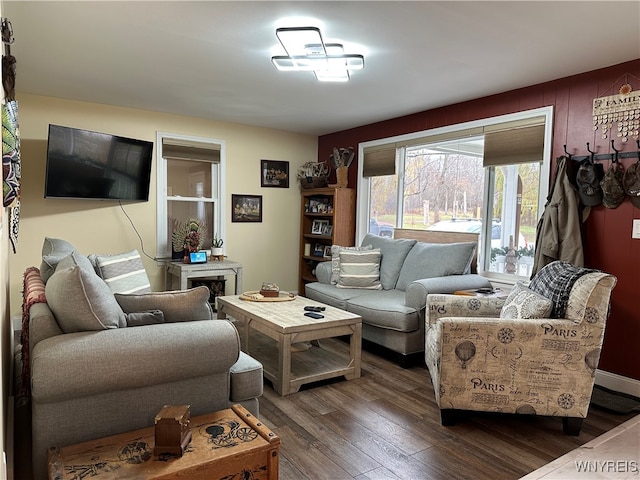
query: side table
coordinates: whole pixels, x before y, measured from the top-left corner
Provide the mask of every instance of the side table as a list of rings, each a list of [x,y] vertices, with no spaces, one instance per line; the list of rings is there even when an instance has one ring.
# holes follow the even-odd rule
[[[186,264],[181,261],[176,262],[172,261],[167,264],[166,279],[166,290],[170,290],[174,289],[173,284],[175,279],[179,281],[178,289],[183,290],[188,288],[188,279],[212,278],[229,275],[235,276],[235,290],[234,294],[238,294],[242,293],[242,264],[231,260],[226,259],[221,261],[208,261],[207,263],[195,264]]]

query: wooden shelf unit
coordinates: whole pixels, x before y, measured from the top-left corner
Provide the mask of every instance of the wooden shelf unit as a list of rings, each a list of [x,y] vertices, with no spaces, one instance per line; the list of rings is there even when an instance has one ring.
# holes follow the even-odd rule
[[[325,257],[321,255],[314,255],[317,245],[324,252],[325,247],[333,245],[353,246],[355,237],[355,189],[326,187],[326,188],[307,189],[301,191],[301,219],[299,277],[298,294],[304,296],[304,284],[316,281],[315,270],[318,263],[325,261],[330,261],[330,257]],[[324,221],[330,228],[331,232],[312,233],[315,220],[317,224]],[[305,244],[311,245],[309,255],[305,255]],[[314,204],[317,208],[313,208]]]

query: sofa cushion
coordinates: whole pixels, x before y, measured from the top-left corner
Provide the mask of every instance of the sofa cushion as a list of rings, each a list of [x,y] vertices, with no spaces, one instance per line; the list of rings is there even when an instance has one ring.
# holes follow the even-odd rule
[[[42,249],[42,261],[40,269],[40,273],[43,280],[46,283],[50,277],[54,274],[56,267],[60,260],[76,250],[75,247],[68,242],[57,238],[45,237]]]
[[[185,321],[211,320],[213,315],[209,301],[209,289],[205,286],[200,286],[187,290],[167,291],[142,294],[124,294],[116,293],[114,297],[125,313],[140,312],[156,309],[163,311],[165,323],[171,323]]]
[[[133,250],[128,252],[112,255],[94,255],[93,258],[96,271],[114,293],[135,294],[139,294],[151,292],[150,282],[138,251]]]
[[[76,265],[70,268],[63,268],[59,266],[47,282],[45,290],[48,303],[62,331],[66,333],[101,330],[127,326],[124,313],[116,301],[111,291],[104,281],[93,271],[86,270]]]
[[[350,288],[371,289],[380,290],[382,287],[380,283],[380,259],[381,253],[379,249],[357,251],[353,250],[344,250],[340,252],[340,273],[337,288]]]
[[[95,273],[93,265],[87,257],[76,251],[74,251],[61,258],[57,264],[56,269],[68,269],[77,266],[89,273]]]
[[[399,276],[396,288],[400,290],[406,290],[407,285],[415,280],[453,275],[460,275],[468,272],[477,244],[473,242],[468,242],[444,244],[417,242],[409,252],[406,257]]]
[[[520,282],[517,282],[514,286],[507,298],[501,310],[500,318],[507,319],[534,319],[549,318],[553,307],[553,302],[545,297],[529,289]]]
[[[354,250],[358,251],[365,250],[371,250],[373,247],[369,245],[362,247],[353,246],[349,247],[346,247],[338,245],[332,245],[331,248],[331,276],[330,283],[334,285],[338,283],[340,271],[340,252],[344,250]]]
[[[261,363],[252,357],[240,351],[237,362],[230,367],[230,402],[240,402],[259,397],[263,394],[263,367]]]
[[[347,310],[362,317],[364,323],[377,327],[403,332],[411,332],[419,329],[420,316],[417,310],[404,304],[405,292],[395,289],[375,292],[367,292],[352,298],[347,301]]]
[[[381,237],[371,234],[367,234],[364,238],[361,245],[364,246],[371,245],[373,249],[381,249],[380,279],[383,289],[387,290],[396,288],[396,284],[403,264],[407,255],[411,249],[417,242],[413,239],[392,239]]]
[[[318,282],[314,282],[305,284],[305,296],[310,299],[344,310],[347,310],[347,301],[352,298],[367,292],[367,290],[359,289],[346,289],[348,288],[339,289],[336,285],[325,284]]]

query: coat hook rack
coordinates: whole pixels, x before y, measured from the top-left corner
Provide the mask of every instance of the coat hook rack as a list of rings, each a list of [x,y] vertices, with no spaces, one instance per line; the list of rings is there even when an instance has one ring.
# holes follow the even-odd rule
[[[571,160],[572,156],[567,150],[567,146],[565,143],[563,146],[566,157],[570,160]]]
[[[586,142],[586,146],[587,150],[590,154],[590,163],[593,164],[595,159],[595,151],[592,151],[590,148],[590,143],[588,142]]]
[[[611,155],[612,157],[612,161],[613,163],[617,163],[618,161],[620,151],[614,147],[614,140],[611,140],[611,147],[614,151],[615,153]]]

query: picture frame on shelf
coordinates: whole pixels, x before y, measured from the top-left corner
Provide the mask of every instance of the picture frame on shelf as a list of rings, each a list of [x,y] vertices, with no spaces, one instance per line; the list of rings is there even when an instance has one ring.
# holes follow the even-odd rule
[[[262,222],[262,195],[232,194],[232,203],[231,207],[232,211],[232,222],[254,222],[258,223]]]
[[[322,235],[324,230],[329,223],[329,220],[326,220],[314,219],[312,223],[311,234],[318,235]]]
[[[333,225],[329,225],[328,221],[326,225],[323,225],[322,234],[323,235],[331,236],[333,231]]]
[[[289,188],[289,161],[261,160],[261,187]]]
[[[324,258],[331,258],[332,256],[331,251],[331,247],[330,245],[326,245],[324,248],[324,255],[323,253]]]
[[[323,257],[324,255],[325,250],[324,245],[320,243],[316,243],[314,246],[313,256],[319,257]]]

